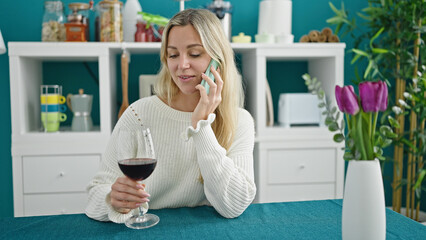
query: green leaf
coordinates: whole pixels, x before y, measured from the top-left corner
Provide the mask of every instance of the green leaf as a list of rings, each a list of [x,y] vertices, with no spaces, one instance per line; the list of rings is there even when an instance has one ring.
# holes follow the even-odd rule
[[[369,56],[370,55],[366,52],[358,49],[353,48],[355,49],[352,49],[352,51],[359,55],[360,55],[364,56],[368,58]]]
[[[392,127],[399,129],[400,128],[400,124],[399,123],[396,119],[391,116],[388,116],[388,120]]]
[[[327,126],[334,122],[334,119],[330,117],[326,117],[325,122],[325,123]]]
[[[343,140],[344,142],[345,136],[344,138],[343,134],[339,133],[337,134],[335,134],[333,138],[334,141],[338,143],[342,142]]]
[[[322,108],[326,106],[326,104],[322,102],[318,104],[318,108]]]
[[[422,169],[416,182],[414,186],[412,187],[415,189],[419,188],[419,187],[421,184],[426,174],[426,169]]]
[[[370,72],[373,66],[373,62],[374,61],[370,60],[366,70],[364,74],[364,79],[366,79]]]
[[[325,90],[321,89],[318,91],[318,95],[319,99],[323,99],[325,95],[324,91]]]
[[[345,152],[343,158],[346,160],[351,160],[355,159],[352,153],[348,152]]]
[[[326,20],[327,23],[332,24],[338,24],[343,22],[343,21],[342,17],[338,16],[337,16],[330,18]]]
[[[373,48],[373,43],[375,39],[379,37],[382,32],[384,31],[384,27],[383,27],[379,29],[380,30],[376,32],[374,36],[370,39],[370,47]]]
[[[383,143],[381,145],[382,148],[385,148],[392,144],[393,141],[390,139],[385,139]]]
[[[379,54],[388,53],[389,51],[390,50],[379,48],[372,48],[372,52],[375,53]]]
[[[332,4],[334,3],[329,2],[329,5],[332,10],[336,15],[340,15],[340,11]]]
[[[339,127],[337,123],[335,122],[334,122],[330,124],[328,128],[329,130],[329,131],[333,132],[339,130]]]
[[[353,64],[363,55],[358,54],[356,55],[354,55],[356,56],[352,59],[351,64]]]

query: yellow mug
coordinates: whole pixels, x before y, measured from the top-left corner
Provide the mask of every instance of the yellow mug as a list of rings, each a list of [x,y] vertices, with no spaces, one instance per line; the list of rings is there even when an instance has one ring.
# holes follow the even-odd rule
[[[41,104],[64,104],[66,102],[66,98],[64,96],[57,94],[41,94],[40,97]]]

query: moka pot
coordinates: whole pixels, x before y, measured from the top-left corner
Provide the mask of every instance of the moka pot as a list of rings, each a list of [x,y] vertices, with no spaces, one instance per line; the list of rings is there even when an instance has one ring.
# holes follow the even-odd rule
[[[69,108],[73,113],[73,117],[72,121],[71,130],[79,132],[84,131],[91,131],[93,128],[93,124],[91,116],[92,103],[93,99],[93,95],[84,94],[82,89],[80,89],[78,94],[73,95],[68,93],[67,98],[67,103]]]

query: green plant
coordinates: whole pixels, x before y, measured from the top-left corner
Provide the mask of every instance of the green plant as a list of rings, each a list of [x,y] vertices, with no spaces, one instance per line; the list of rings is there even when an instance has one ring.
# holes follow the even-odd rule
[[[325,95],[320,83],[315,77],[313,78],[307,73],[302,76],[310,92],[318,97],[319,103],[318,107],[325,110],[321,113],[326,116],[325,120],[325,124],[331,132],[336,132],[333,138],[334,142],[341,142],[345,139],[344,160],[373,160],[377,158],[381,160],[386,160],[383,156],[383,149],[392,143],[391,139],[397,136],[390,127],[383,124],[377,132],[376,129],[378,113],[387,109],[388,95],[387,85],[383,81],[371,82],[363,82],[359,84],[359,97],[355,94],[354,89],[351,85],[342,87],[338,86],[335,87],[335,93],[337,104],[340,110],[338,112],[336,107],[331,106],[330,102]],[[392,116],[388,116],[389,121],[393,127],[398,127],[398,123]],[[345,114],[346,124],[344,120],[340,120],[340,111]],[[345,133],[345,125],[347,129],[347,133]]]
[[[422,0],[367,0],[367,7],[356,15],[363,23],[359,26],[355,18],[350,18],[343,4],[340,10],[330,3],[331,9],[335,12],[335,16],[326,21],[331,24],[336,26],[336,35],[342,31],[344,35],[349,34],[354,41],[352,64],[357,63],[356,68],[360,66],[363,71],[361,76],[356,69],[355,83],[379,78],[386,81],[389,85],[393,84],[392,93],[395,97],[395,102],[402,114],[397,115],[397,119],[401,127],[395,130],[399,137],[394,142],[394,153],[393,197],[392,202],[394,210],[400,212],[402,195],[402,184],[406,185],[407,216],[418,219],[418,214],[422,189],[422,184],[425,174],[425,145],[424,128],[425,88],[422,76],[426,71],[422,64],[426,62],[426,49],[423,35],[426,31],[426,1]],[[402,179],[404,166],[406,166],[406,179]],[[405,121],[409,122],[409,131],[405,126]],[[413,214],[413,207],[416,207],[416,218]]]

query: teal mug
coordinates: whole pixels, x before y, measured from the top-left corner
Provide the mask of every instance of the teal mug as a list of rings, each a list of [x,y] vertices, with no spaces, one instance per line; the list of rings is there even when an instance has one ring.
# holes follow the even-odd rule
[[[42,104],[41,107],[41,112],[62,112],[62,113],[66,111],[67,109],[68,108],[64,105],[54,104]]]

